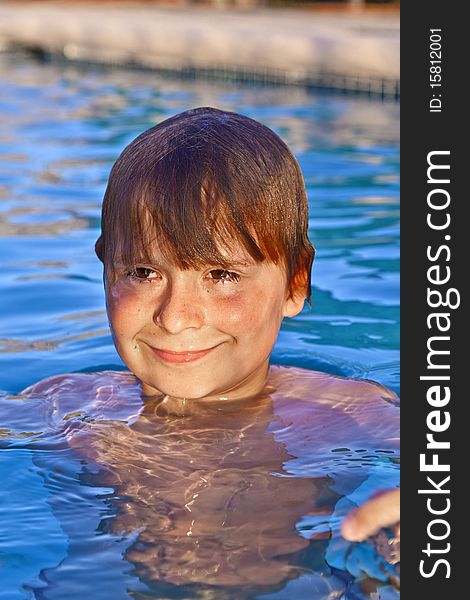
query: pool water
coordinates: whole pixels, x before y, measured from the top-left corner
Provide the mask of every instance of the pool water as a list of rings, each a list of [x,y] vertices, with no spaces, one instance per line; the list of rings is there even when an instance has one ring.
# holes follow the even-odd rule
[[[0,385],[4,398],[2,406],[15,406],[22,389],[48,376],[63,373],[125,369],[112,344],[105,313],[100,264],[92,251],[100,227],[100,205],[110,167],[124,146],[145,128],[189,107],[208,105],[244,113],[268,125],[281,135],[298,157],[307,185],[310,203],[310,236],[317,250],[312,276],[312,307],[284,323],[272,356],[272,363],[374,380],[399,393],[399,170],[398,105],[359,97],[321,94],[299,88],[274,87],[171,79],[144,72],[36,61],[28,56],[0,54],[0,265]],[[378,488],[397,485],[397,454],[384,443],[366,449],[359,443],[333,447],[324,459],[303,449],[298,456],[281,443],[283,433],[264,435],[271,418],[257,416],[243,443],[232,437],[244,427],[240,420],[235,430],[209,427],[205,421],[164,418],[159,425],[160,449],[158,456],[134,456],[128,479],[118,468],[102,472],[91,459],[87,462],[66,444],[67,434],[46,435],[51,409],[38,399],[22,429],[9,429],[9,410],[0,411],[0,599],[49,598],[105,599],[138,598],[296,599],[397,597],[391,568],[382,561],[370,543],[347,545],[338,535],[338,522],[346,510]],[[228,510],[239,534],[226,560],[235,560],[251,543],[261,505],[267,514],[258,523],[265,554],[276,556],[277,579],[272,566],[263,571],[259,552],[243,555],[235,570],[245,574],[245,582],[211,579],[214,555],[221,557],[216,534],[206,540],[201,556],[197,556],[199,575],[183,577],[178,561],[187,549],[165,533],[165,510],[152,495],[157,480],[169,483],[179,474],[191,479],[182,463],[197,447],[210,478],[200,510],[209,527],[214,527],[224,489],[251,526],[245,538],[242,521]],[[125,421],[110,422],[122,443],[115,452],[132,455],[133,439],[145,449],[147,432],[135,432]],[[233,462],[218,471],[214,466],[214,442]],[[350,485],[343,490],[330,484],[338,467]],[[242,464],[255,447],[262,450],[257,463]],[[138,479],[139,467],[150,479]],[[154,537],[142,533],[145,524]]]

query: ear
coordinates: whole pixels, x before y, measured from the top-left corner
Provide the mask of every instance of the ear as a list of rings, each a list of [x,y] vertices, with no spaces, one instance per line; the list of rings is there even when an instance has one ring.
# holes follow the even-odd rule
[[[307,293],[307,285],[306,278],[302,278],[303,280],[302,282],[298,281],[294,281],[292,286],[285,301],[284,310],[283,317],[294,317],[300,313],[303,309]]]
[[[284,307],[284,311],[283,316],[286,317],[294,317],[299,314],[302,310],[304,305],[305,296],[301,297],[295,297],[287,299]]]
[[[100,235],[95,244],[95,252],[98,258],[102,263],[103,261],[103,243],[102,236]]]

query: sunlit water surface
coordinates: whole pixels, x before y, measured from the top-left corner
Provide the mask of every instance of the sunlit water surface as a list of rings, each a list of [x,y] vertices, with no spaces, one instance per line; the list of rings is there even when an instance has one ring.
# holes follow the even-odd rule
[[[37,396],[20,428],[10,426],[22,402],[17,393],[51,374],[124,369],[110,339],[104,307],[100,265],[92,249],[99,230],[100,204],[110,167],[123,147],[145,128],[189,107],[208,105],[241,112],[266,123],[282,136],[298,157],[309,191],[311,237],[318,251],[312,275],[312,308],[284,323],[271,362],[377,381],[398,393],[399,378],[398,333],[398,188],[398,104],[312,93],[300,88],[262,87],[164,79],[155,74],[35,62],[27,57],[0,55],[0,362],[0,389],[4,391],[0,420],[0,581],[0,599],[43,598],[95,599],[148,598],[267,599],[340,598],[398,597],[389,580],[395,574],[369,543],[346,545],[338,534],[338,522],[348,508],[365,499],[376,488],[397,484],[396,452],[383,443],[370,447],[361,439],[327,448],[320,457],[310,436],[276,427],[271,405],[261,398],[247,411],[234,406],[191,417],[140,414],[138,425],[128,418],[141,399],[133,387],[121,414],[94,416],[85,392],[81,414],[60,414]],[[101,469],[94,453],[84,460],[70,444],[71,430],[94,427],[94,419],[100,426],[97,435],[108,449],[107,464],[119,461],[120,468]],[[187,536],[184,544],[178,526],[191,533],[191,505],[194,500],[201,547]]]

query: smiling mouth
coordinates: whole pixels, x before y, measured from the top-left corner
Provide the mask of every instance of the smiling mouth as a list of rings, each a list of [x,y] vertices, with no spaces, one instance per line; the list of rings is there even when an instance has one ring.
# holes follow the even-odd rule
[[[207,349],[195,351],[196,350],[190,350],[178,352],[171,351],[169,350],[150,347],[153,352],[161,359],[166,362],[171,363],[186,363],[194,361],[199,359],[205,356],[217,348],[220,344]]]

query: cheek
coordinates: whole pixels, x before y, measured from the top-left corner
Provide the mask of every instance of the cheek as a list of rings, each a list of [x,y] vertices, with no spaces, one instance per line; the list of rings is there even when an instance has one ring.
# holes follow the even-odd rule
[[[267,333],[267,331],[278,330],[282,317],[281,311],[276,300],[266,297],[266,292],[260,289],[254,290],[249,294],[239,294],[226,298],[219,299],[213,306],[212,313],[218,323],[231,327],[231,333],[237,334],[238,333],[250,334],[258,336],[260,330]]]
[[[225,298],[215,304],[213,310],[214,315],[220,323],[224,322],[235,328],[244,323],[249,319],[251,320],[251,302],[241,294],[230,298]]]
[[[110,292],[106,294],[106,304],[108,317],[113,330],[116,334],[125,333],[129,330],[135,330],[143,319],[146,313],[144,303],[140,297],[124,286],[116,284]]]

